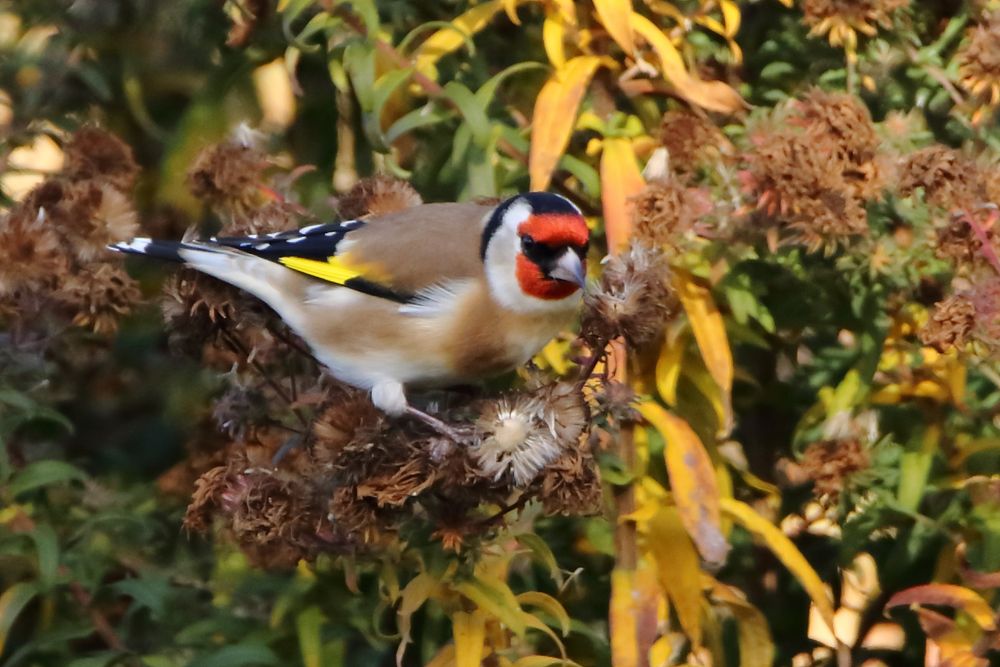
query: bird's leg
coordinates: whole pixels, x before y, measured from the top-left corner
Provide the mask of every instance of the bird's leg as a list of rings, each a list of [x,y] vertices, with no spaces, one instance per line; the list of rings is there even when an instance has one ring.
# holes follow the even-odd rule
[[[449,425],[443,421],[425,412],[411,406],[407,406],[406,411],[407,415],[425,424],[439,433],[457,443],[461,443],[467,439],[467,434],[464,434],[457,429]]]
[[[437,432],[456,443],[460,443],[468,440],[468,435],[425,412],[411,406],[407,402],[402,383],[388,381],[374,385],[371,391],[372,400],[375,406],[394,417],[399,417],[405,415],[415,419],[425,424]]]

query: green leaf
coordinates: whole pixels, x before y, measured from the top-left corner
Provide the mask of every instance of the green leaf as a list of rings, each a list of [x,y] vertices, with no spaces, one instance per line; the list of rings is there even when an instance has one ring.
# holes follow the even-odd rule
[[[49,590],[55,582],[58,569],[59,555],[59,549],[56,535],[51,525],[47,523],[37,523],[30,535],[35,545],[37,560],[38,577],[43,590]]]
[[[489,142],[491,133],[489,120],[485,108],[469,88],[455,81],[450,81],[444,88],[445,94],[457,107],[470,128],[474,142],[480,146],[484,146]]]
[[[375,66],[375,54],[373,45],[356,40],[348,44],[344,51],[343,58],[343,65],[349,76],[356,97],[363,112],[367,113],[371,111],[374,104]]]
[[[505,582],[496,580],[490,581],[481,578],[477,578],[472,581],[454,586],[454,589],[476,604],[480,608],[496,617],[518,636],[523,636],[526,626],[524,614],[513,593]]]
[[[408,132],[422,127],[426,127],[446,120],[452,116],[448,112],[433,109],[433,105],[425,105],[409,112],[394,122],[385,133],[385,139],[387,143],[391,144],[397,139]]]
[[[530,550],[535,558],[547,567],[550,575],[555,583],[560,587],[563,585],[563,575],[553,552],[546,542],[540,537],[533,533],[526,533],[517,536],[517,541]]]
[[[476,91],[475,97],[480,106],[485,109],[490,103],[495,95],[497,89],[501,83],[511,75],[525,71],[535,69],[548,69],[548,66],[537,62],[521,62],[508,67],[493,76]]]
[[[296,618],[296,629],[303,662],[305,667],[322,667],[322,627],[326,619],[318,606],[312,605],[299,613]]]
[[[2,655],[10,630],[25,607],[39,593],[39,585],[35,582],[20,582],[7,589],[0,597],[0,655]]]
[[[35,489],[54,484],[72,481],[81,481],[86,479],[87,475],[80,469],[66,462],[55,460],[44,460],[29,464],[15,474],[9,486],[10,493],[14,497]]]
[[[163,617],[166,612],[166,602],[171,590],[170,583],[166,577],[147,575],[140,578],[127,579],[114,583],[112,588],[122,594],[132,597],[136,605],[149,609],[154,620]]]
[[[187,667],[248,667],[252,665],[277,665],[281,663],[277,655],[267,646],[251,644],[228,646],[204,656],[196,658],[189,663]]]

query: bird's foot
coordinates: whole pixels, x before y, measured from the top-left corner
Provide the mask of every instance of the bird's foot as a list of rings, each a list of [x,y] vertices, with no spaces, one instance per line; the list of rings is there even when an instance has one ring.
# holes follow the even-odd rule
[[[448,424],[436,417],[411,406],[407,406],[405,414],[423,423],[450,440],[458,444],[463,444],[471,441],[474,435],[474,429],[457,427]]]

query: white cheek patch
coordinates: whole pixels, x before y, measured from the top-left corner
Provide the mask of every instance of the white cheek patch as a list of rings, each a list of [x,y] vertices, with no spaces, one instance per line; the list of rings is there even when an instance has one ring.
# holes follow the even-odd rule
[[[557,300],[541,299],[524,292],[517,278],[517,258],[521,253],[521,240],[517,231],[519,226],[531,216],[531,208],[527,201],[513,203],[505,213],[502,223],[490,240],[485,257],[485,269],[492,296],[502,307],[515,312],[532,312],[536,313],[564,311],[577,308],[580,301],[579,291],[566,298]]]

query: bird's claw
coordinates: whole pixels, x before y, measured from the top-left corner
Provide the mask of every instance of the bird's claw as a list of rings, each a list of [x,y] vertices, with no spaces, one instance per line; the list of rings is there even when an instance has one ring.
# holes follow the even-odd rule
[[[475,432],[473,428],[469,427],[465,428],[452,426],[435,417],[409,405],[405,414],[425,424],[444,437],[453,442],[460,445],[469,443],[473,439]]]

